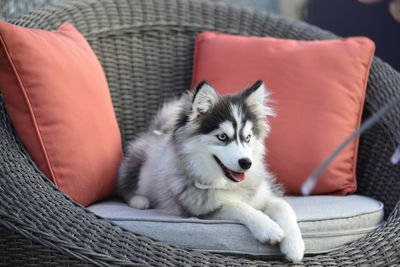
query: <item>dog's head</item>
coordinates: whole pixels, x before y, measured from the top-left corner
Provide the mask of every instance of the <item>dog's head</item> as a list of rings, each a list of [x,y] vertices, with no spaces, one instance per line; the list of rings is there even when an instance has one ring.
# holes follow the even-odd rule
[[[196,177],[200,177],[202,183],[210,184],[219,179],[228,180],[234,182],[241,182],[246,178],[246,174],[256,167],[257,163],[263,161],[264,147],[264,140],[270,129],[265,116],[273,115],[273,111],[267,104],[269,94],[262,81],[259,81],[235,95],[220,95],[208,82],[203,82],[198,85],[193,93],[186,96],[184,112],[177,127],[175,138],[180,145],[180,152],[182,156],[190,166]]]

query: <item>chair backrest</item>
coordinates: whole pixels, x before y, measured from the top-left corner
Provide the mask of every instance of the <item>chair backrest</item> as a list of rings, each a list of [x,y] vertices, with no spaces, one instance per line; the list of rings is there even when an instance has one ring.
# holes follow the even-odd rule
[[[291,28],[296,24],[274,16],[262,16],[249,11],[245,11],[227,6],[223,4],[215,6],[199,1],[182,1],[178,0],[168,1],[105,1],[107,9],[98,10],[95,1],[73,1],[64,5],[62,10],[56,7],[48,7],[41,10],[42,17],[35,17],[30,20],[24,18],[15,22],[28,27],[37,27],[47,29],[54,29],[64,22],[69,20],[86,37],[101,62],[107,76],[118,120],[124,141],[133,139],[137,133],[144,129],[161,103],[170,97],[180,94],[190,86],[193,57],[194,39],[199,32],[209,30],[250,35],[270,36],[290,38],[296,38],[297,31]],[[333,38],[331,34],[325,33],[318,37],[325,38]],[[116,17],[113,10],[125,10]]]

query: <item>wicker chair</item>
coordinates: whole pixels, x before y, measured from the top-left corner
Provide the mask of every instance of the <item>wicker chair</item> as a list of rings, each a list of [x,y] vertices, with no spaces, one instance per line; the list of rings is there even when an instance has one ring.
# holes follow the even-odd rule
[[[190,85],[193,54],[194,37],[200,32],[210,30],[237,34],[309,40],[337,38],[335,35],[304,23],[266,14],[210,2],[178,0],[77,0],[61,5],[44,8],[17,19],[13,23],[27,27],[53,30],[66,21],[73,23],[85,36],[98,56],[106,73],[124,142],[131,139],[145,127],[162,100],[185,90]],[[69,198],[52,185],[37,168],[28,155],[12,127],[0,96],[0,266],[232,266],[282,266],[290,264],[284,261],[264,261],[188,251],[139,236],[95,215]],[[305,258],[300,265],[315,266],[392,266],[400,263],[400,168],[389,164],[389,159],[396,145],[400,143],[400,106],[361,138],[357,171],[359,188],[357,193],[370,196],[385,203],[386,221],[377,229],[361,239],[330,253]],[[372,66],[368,85],[364,117],[374,113],[394,96],[400,94],[400,74],[376,57]]]

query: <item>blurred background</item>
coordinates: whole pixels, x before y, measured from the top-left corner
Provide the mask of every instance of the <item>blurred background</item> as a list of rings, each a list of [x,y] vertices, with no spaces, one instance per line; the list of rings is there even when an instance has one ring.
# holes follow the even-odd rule
[[[297,20],[303,20],[332,32],[340,36],[366,36],[372,39],[376,45],[376,54],[395,68],[400,71],[400,22],[397,22],[389,11],[389,6],[392,1],[399,4],[398,10],[400,14],[400,0],[326,0],[208,0],[211,1],[228,3],[260,11],[278,14]],[[9,20],[46,5],[55,4],[73,0],[0,0],[0,19],[5,20]],[[368,4],[360,3],[360,1],[378,3]]]

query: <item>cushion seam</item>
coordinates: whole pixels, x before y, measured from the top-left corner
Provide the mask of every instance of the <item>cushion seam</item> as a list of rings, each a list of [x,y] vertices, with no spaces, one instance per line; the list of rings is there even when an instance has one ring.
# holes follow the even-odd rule
[[[137,217],[135,218],[117,218],[101,216],[110,220],[121,221],[137,221],[161,223],[161,222],[170,223],[179,223],[212,224],[242,224],[236,221],[224,220],[213,221],[209,220],[191,219],[186,220],[188,219],[175,218],[171,221],[170,219],[144,218]],[[338,220],[354,218],[360,216],[371,215],[377,213],[378,213],[383,210],[376,210],[378,211],[367,212],[362,214],[350,216],[334,218],[326,219],[318,219],[302,220],[298,221],[298,223],[307,222],[316,222],[332,220]]]
[[[303,231],[301,235],[305,238],[333,237],[348,236],[361,235],[366,234],[374,230],[378,227],[379,227],[379,223],[378,225],[360,228],[350,229],[340,231],[341,229],[334,230],[328,231],[322,231],[318,230],[318,232],[309,232]]]
[[[21,77],[15,65],[5,41],[2,35],[0,35],[0,39],[2,44],[3,44],[4,50],[10,64],[17,79],[19,84],[19,86],[18,86],[22,93],[26,103],[30,112],[30,116],[31,120],[32,121],[35,128],[35,132],[38,138],[41,149],[49,169],[51,175],[56,186],[59,187],[58,182],[51,164],[49,156],[48,156],[46,147],[44,139],[40,129],[38,121],[37,121],[34,109],[30,102],[30,99]]]
[[[349,219],[357,217],[369,215],[381,213],[383,210],[384,209],[380,209],[378,210],[367,212],[361,213],[356,215],[352,215],[340,217],[324,218],[326,219],[320,218],[322,219],[310,219],[300,220],[297,222],[314,222],[323,221],[334,220]]]
[[[364,108],[365,102],[366,92],[369,74],[375,50],[375,45],[373,45],[372,49],[371,49],[363,79],[362,84],[362,94],[361,101],[362,101],[358,111],[358,116],[356,125],[355,129],[357,130],[361,124],[362,116]],[[357,186],[356,170],[358,158],[359,144],[359,138],[358,136],[355,140],[354,145],[355,143],[354,150],[354,157],[352,169],[353,177],[352,181],[355,187],[353,192],[357,190]],[[368,42],[368,43],[373,42],[370,39],[366,38]]]

